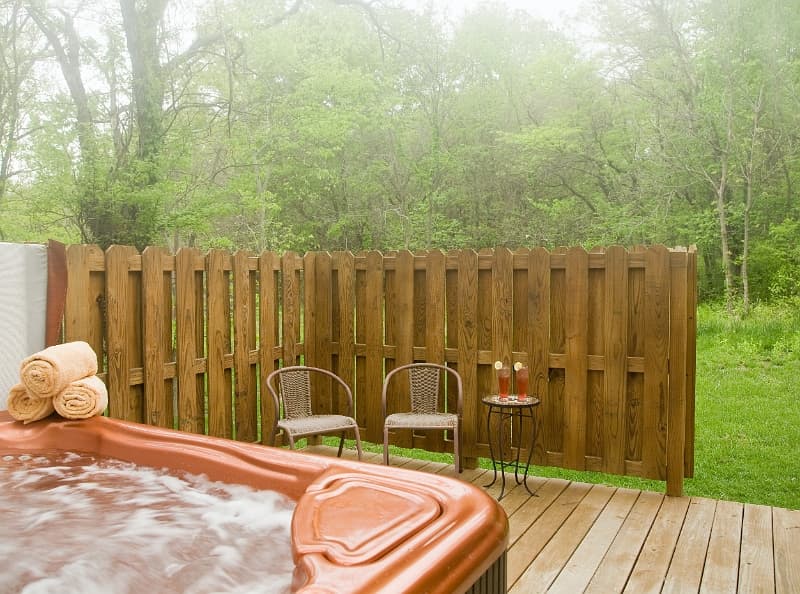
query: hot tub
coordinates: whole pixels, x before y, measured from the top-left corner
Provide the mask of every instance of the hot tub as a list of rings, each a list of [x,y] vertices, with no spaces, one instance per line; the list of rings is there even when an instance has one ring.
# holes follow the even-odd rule
[[[212,481],[248,485],[257,489],[278,491],[297,502],[291,522],[292,554],[295,562],[294,581],[298,592],[313,593],[439,592],[448,594],[462,592],[505,592],[505,553],[508,525],[503,509],[482,490],[459,480],[407,470],[331,458],[173,431],[100,417],[75,422],[54,417],[26,425],[12,420],[8,412],[0,412],[0,452],[75,451],[109,457],[146,466],[206,475]]]

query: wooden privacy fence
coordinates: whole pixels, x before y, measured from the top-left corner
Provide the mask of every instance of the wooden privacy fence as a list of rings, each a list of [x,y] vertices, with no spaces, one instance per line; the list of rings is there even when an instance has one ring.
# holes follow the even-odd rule
[[[133,247],[113,246],[104,253],[94,246],[68,246],[68,290],[65,317],[65,340],[87,340],[102,358],[110,397],[109,414],[114,417],[247,441],[268,440],[273,418],[272,401],[262,384],[275,367],[300,362],[333,370],[353,388],[357,419],[367,441],[382,442],[381,387],[386,371],[414,360],[444,363],[457,369],[464,381],[464,451],[466,458],[489,457],[485,411],[479,397],[496,392],[494,361],[521,362],[530,367],[530,392],[542,399],[535,416],[534,463],[667,480],[667,493],[681,494],[683,478],[693,473],[696,280],[696,251],[663,247],[548,250],[542,249],[368,253],[263,253],[181,250],[176,255],[152,246],[140,254]],[[395,444],[452,452],[451,436],[443,432],[405,434],[394,435]],[[318,412],[338,412],[339,400],[329,386],[319,386]],[[446,407],[454,407],[452,385],[442,399]],[[389,400],[395,407],[401,395],[394,393]]]

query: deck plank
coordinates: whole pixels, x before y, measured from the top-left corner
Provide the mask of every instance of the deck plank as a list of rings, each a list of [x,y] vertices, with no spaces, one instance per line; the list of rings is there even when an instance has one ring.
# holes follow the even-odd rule
[[[557,479],[549,479],[543,486],[538,489],[536,497],[529,498],[515,513],[510,516],[509,548],[519,539],[569,485],[569,481]]]
[[[622,526],[639,495],[639,491],[630,489],[618,488],[615,493],[571,557],[548,591],[555,593],[572,594],[576,592],[582,592],[588,585]]]
[[[642,550],[623,592],[634,594],[657,593],[661,590],[684,520],[688,507],[689,499],[684,497],[678,498],[666,497],[661,506]]]
[[[578,547],[614,493],[616,489],[602,485],[594,485],[589,492],[562,525],[561,529],[553,536],[541,552],[520,577],[512,590],[527,594],[534,594],[547,591]]]
[[[722,592],[735,592],[737,588],[743,512],[743,504],[734,502],[718,501],[716,508],[700,590],[701,594],[708,594]]]
[[[773,545],[772,512],[770,507],[761,505],[745,504],[742,531],[742,544],[739,562],[739,571],[738,592],[742,594],[750,593],[763,594],[775,592],[775,582]]]
[[[531,562],[541,551],[558,531],[567,518],[580,503],[590,490],[591,486],[579,483],[571,483],[560,494],[557,498],[518,540],[508,549],[507,564],[507,582],[510,592],[515,592],[514,586],[516,582]],[[515,590],[521,593],[525,590]]]
[[[585,592],[595,594],[607,594],[613,592],[622,592],[639,555],[642,547],[664,499],[664,495],[652,492],[641,492],[618,534],[591,580]]]
[[[775,576],[776,594],[787,594],[800,592],[800,510],[789,510],[777,508],[773,508],[773,527],[775,566]]]
[[[692,497],[690,501],[685,520],[679,536],[674,555],[667,574],[663,589],[661,594],[680,594],[699,591],[716,508],[716,500]]]

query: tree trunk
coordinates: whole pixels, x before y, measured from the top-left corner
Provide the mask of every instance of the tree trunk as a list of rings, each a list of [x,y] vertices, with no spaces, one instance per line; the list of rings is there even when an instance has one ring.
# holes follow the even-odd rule
[[[164,84],[159,56],[158,37],[158,29],[168,0],[120,0],[120,5],[128,50],[131,63],[134,107],[138,129],[138,142],[137,157],[144,161],[152,161],[160,152],[162,144],[163,118]],[[155,171],[150,172],[150,183],[155,181]]]

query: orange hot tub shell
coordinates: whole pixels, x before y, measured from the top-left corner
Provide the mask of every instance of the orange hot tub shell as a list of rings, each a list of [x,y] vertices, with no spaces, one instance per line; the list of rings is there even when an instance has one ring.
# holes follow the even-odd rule
[[[281,492],[297,502],[291,528],[296,582],[301,593],[329,593],[424,592],[449,594],[479,590],[485,592],[505,591],[505,552],[509,522],[501,506],[480,489],[458,480],[397,468],[329,458],[258,445],[174,431],[100,417],[75,422],[54,417],[26,425],[13,420],[7,412],[0,412],[0,452],[59,450],[91,453],[158,468],[167,468],[206,475],[209,479]]]

